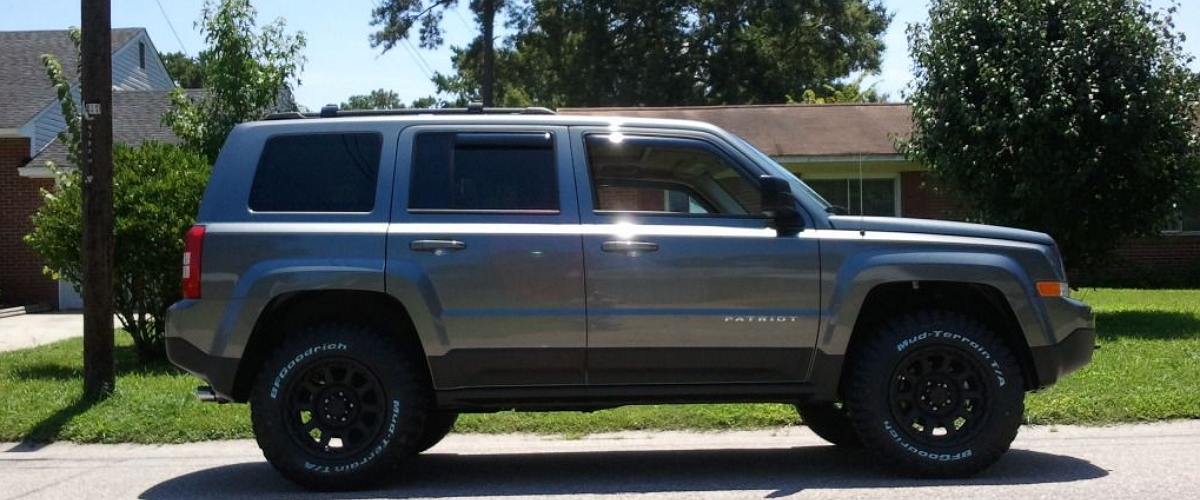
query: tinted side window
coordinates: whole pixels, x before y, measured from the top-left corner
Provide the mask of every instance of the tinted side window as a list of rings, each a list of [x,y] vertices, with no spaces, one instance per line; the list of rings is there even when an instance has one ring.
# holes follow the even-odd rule
[[[559,207],[558,188],[552,136],[548,133],[421,133],[414,140],[414,153],[409,205],[411,209],[443,210],[557,211]]]
[[[635,137],[596,134],[586,136],[588,165],[591,176],[595,210],[599,212],[637,212],[698,215],[702,214],[753,215],[760,213],[759,193],[752,183],[722,155],[702,141],[682,138]]]
[[[346,134],[309,134],[276,136],[268,139],[258,163],[249,198],[250,210],[264,212],[371,212],[374,207],[382,140],[382,135],[375,133],[350,133]]]

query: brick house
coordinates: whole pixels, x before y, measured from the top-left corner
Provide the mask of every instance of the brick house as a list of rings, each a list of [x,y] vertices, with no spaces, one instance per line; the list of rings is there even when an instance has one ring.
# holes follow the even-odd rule
[[[65,149],[56,137],[65,125],[55,93],[48,81],[41,59],[42,54],[52,54],[63,64],[65,73],[72,79],[78,100],[77,52],[66,30],[0,32],[0,304],[36,304],[67,308],[79,307],[79,300],[71,286],[55,282],[42,273],[44,263],[21,241],[32,229],[30,217],[42,203],[41,191],[54,188],[53,174],[44,166],[47,160],[67,168]],[[140,27],[112,30],[114,141],[135,144],[147,139],[174,141],[174,136],[160,125],[160,118],[169,103],[169,91],[175,87],[146,31]]]
[[[833,204],[842,206],[855,214],[962,220],[964,213],[952,199],[930,188],[931,179],[925,166],[907,159],[895,149],[894,139],[911,134],[911,108],[906,104],[771,105],[652,108],[569,108],[557,110],[561,114],[592,114],[637,117],[699,120],[715,124],[742,137],[797,175]],[[1200,207],[1185,207],[1177,222],[1159,237],[1126,242],[1118,252],[1118,265],[1102,273],[1072,273],[1087,282],[1128,286],[1156,286],[1163,285],[1200,287]]]

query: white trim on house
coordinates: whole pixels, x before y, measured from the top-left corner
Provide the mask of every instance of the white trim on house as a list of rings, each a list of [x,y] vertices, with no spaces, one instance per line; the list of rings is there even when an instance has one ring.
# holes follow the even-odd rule
[[[860,173],[854,172],[830,173],[826,172],[807,174],[801,176],[801,180],[843,180],[852,181],[861,179],[880,180],[892,180],[894,203],[893,211],[895,217],[903,217],[901,183],[899,173],[877,172],[864,172]]]
[[[900,154],[886,155],[865,154],[863,155],[816,156],[771,156],[777,162],[783,164],[846,163],[870,162],[875,163],[906,162],[912,162]]]
[[[19,177],[34,179],[47,179],[54,178],[53,172],[45,166],[27,166],[18,168]]]

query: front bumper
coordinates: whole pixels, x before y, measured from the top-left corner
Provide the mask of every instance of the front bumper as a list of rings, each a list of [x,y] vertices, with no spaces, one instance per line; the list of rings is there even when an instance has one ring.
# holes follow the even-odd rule
[[[1031,352],[1038,377],[1037,387],[1032,389],[1043,389],[1057,382],[1060,378],[1077,370],[1090,363],[1095,349],[1096,330],[1093,326],[1075,330],[1057,344],[1048,346],[1032,347]]]
[[[1052,337],[1047,345],[1030,347],[1037,380],[1033,390],[1046,388],[1065,376],[1081,368],[1091,362],[1096,345],[1096,331],[1094,315],[1091,307],[1083,302],[1069,298],[1051,299],[1044,302],[1047,319],[1052,327]]]

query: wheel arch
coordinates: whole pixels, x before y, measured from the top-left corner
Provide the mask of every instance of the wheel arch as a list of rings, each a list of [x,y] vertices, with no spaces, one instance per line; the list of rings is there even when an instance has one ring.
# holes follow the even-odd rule
[[[1000,252],[924,249],[901,252],[894,249],[880,249],[874,252],[854,252],[836,263],[835,277],[827,278],[830,285],[824,307],[825,313],[817,343],[817,366],[826,373],[832,372],[840,375],[819,382],[816,397],[820,399],[837,399],[840,394],[846,357],[851,355],[861,339],[872,334],[881,322],[902,312],[923,308],[943,308],[978,317],[1001,336],[1020,360],[1027,387],[1039,387],[1036,366],[1032,360],[1031,347],[1053,343],[1053,333],[1048,326],[1043,306],[1035,300],[1034,284],[1023,266],[1012,256]]]
[[[289,333],[310,325],[322,323],[340,323],[363,324],[375,327],[400,343],[401,348],[414,354],[413,361],[419,364],[424,373],[429,374],[427,361],[412,319],[407,308],[398,300],[384,293],[358,290],[323,290],[284,293],[271,300],[262,310],[247,342],[234,381],[232,396],[234,401],[247,402],[258,373],[271,352]]]
[[[977,320],[999,335],[1017,359],[1020,366],[1025,387],[1037,387],[1038,376],[1029,344],[1016,313],[1002,291],[989,284],[970,282],[942,281],[905,281],[884,283],[873,287],[865,297],[859,310],[845,352],[846,357],[853,356],[870,337],[888,320],[903,314],[920,310],[941,310],[961,314]],[[838,383],[837,394],[841,394],[847,374],[843,371]]]

